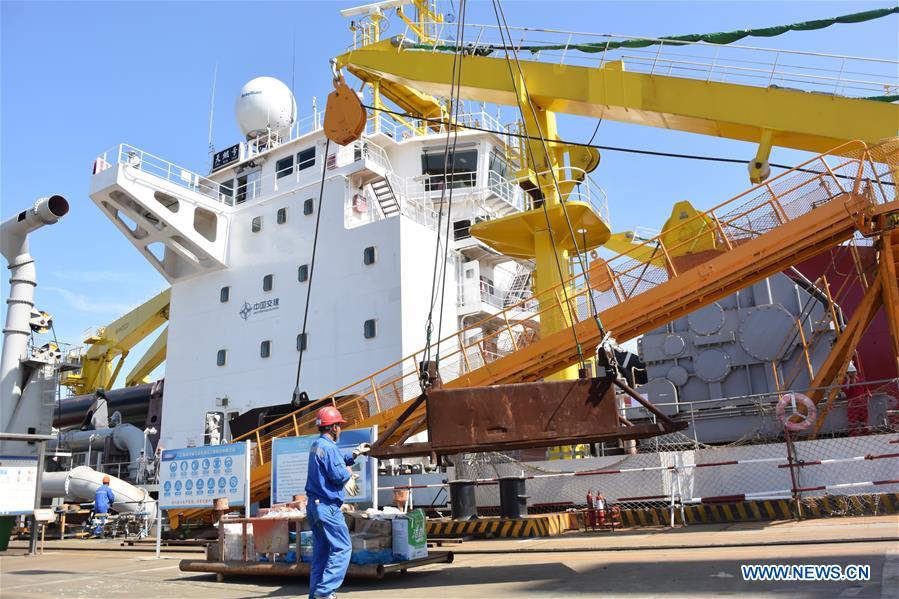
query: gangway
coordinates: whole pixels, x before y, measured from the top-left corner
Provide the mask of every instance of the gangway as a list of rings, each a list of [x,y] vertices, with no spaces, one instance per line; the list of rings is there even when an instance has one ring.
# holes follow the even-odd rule
[[[692,263],[670,257],[682,245],[695,245],[694,235],[708,236],[710,231],[696,228],[690,219],[679,225],[692,233],[671,246],[659,236],[630,251],[605,260],[594,260],[586,271],[548,291],[550,298],[542,298],[540,311],[534,314],[532,299],[507,308],[499,314],[507,327],[474,339],[467,338],[479,322],[440,341],[440,373],[445,387],[464,387],[537,380],[579,361],[574,332],[583,347],[595,347],[602,339],[597,319],[620,343],[708,304],[860,234],[868,236],[888,234],[899,225],[899,203],[892,175],[899,163],[899,138],[869,148],[864,142],[850,142],[814,158],[695,217],[710,225],[715,248],[694,254]],[[252,440],[256,465],[252,468],[251,499],[258,500],[269,496],[271,443],[274,438],[314,433],[314,410],[330,403],[340,408],[352,427],[390,426],[419,394],[419,366],[425,351],[421,350],[308,406],[234,440]],[[519,345],[526,337],[519,334],[552,310],[575,314],[574,326],[547,336],[536,336],[526,345]],[[399,445],[425,427],[424,408],[420,407],[392,432],[387,444]],[[659,248],[663,262],[639,260],[628,254],[644,252],[646,247]],[[189,510],[172,515],[174,520],[203,516],[204,510]],[[513,350],[504,355],[496,351],[503,339],[513,343]],[[591,295],[601,312],[591,314]],[[560,292],[564,284],[571,291],[565,299]],[[475,367],[471,359],[473,353],[482,357]],[[885,281],[895,290],[896,278]]]

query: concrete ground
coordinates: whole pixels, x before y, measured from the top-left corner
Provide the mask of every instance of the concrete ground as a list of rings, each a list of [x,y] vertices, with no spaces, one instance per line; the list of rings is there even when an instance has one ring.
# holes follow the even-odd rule
[[[429,566],[380,581],[348,582],[339,596],[369,599],[402,597],[481,598],[602,596],[609,597],[691,597],[730,596],[810,598],[824,597],[899,598],[899,518],[886,516],[791,522],[695,526],[669,531],[658,529],[567,535],[550,539],[468,541],[443,547],[456,552],[454,564]],[[24,544],[16,541],[6,553],[0,553],[0,598],[101,597],[105,599],[145,597],[160,599],[191,597],[249,598],[303,596],[309,591],[304,580],[235,577],[218,584],[213,575],[180,572],[177,565],[181,559],[204,559],[201,550],[181,547],[164,551],[162,560],[155,560],[152,546],[121,547],[117,541],[48,541],[45,555],[22,556]],[[859,564],[871,566],[871,579],[865,582],[751,582],[741,580],[740,564]]]

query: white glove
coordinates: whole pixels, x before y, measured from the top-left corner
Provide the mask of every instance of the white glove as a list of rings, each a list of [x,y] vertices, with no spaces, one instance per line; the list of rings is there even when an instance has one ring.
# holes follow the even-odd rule
[[[359,494],[358,475],[353,473],[350,479],[345,483],[344,488],[346,492],[349,496],[354,497]]]
[[[371,450],[371,445],[368,443],[360,443],[352,452],[353,458],[357,458],[361,455],[368,454]]]

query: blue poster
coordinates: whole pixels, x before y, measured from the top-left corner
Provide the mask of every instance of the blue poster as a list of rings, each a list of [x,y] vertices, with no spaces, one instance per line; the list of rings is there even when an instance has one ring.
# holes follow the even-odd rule
[[[296,437],[277,438],[272,441],[272,468],[271,499],[272,504],[290,502],[295,495],[305,495],[305,491],[310,447],[319,436],[319,434]],[[374,458],[360,457],[351,468],[354,474],[358,475],[359,494],[354,497],[347,495],[345,499],[346,503],[371,503],[374,465]],[[349,453],[360,443],[373,443],[373,428],[364,429],[342,430],[337,444],[345,453]]]
[[[213,499],[226,497],[231,507],[244,505],[246,488],[248,484],[248,445],[243,443],[166,450],[162,451],[160,463],[159,496],[161,509],[212,507]]]

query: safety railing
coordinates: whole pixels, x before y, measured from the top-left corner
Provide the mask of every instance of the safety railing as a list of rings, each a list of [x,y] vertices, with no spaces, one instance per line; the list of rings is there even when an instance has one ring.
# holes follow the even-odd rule
[[[371,111],[366,122],[365,134],[370,135],[377,133],[382,133],[398,141],[416,137],[435,135],[445,135],[450,128],[445,124],[413,118],[396,120],[388,114],[380,111]],[[516,139],[509,134],[515,133],[516,123],[505,124],[501,123],[498,117],[491,115],[485,111],[473,111],[459,114],[454,121],[459,124],[477,129],[484,129],[493,133],[501,138],[505,145],[516,146]],[[459,129],[460,133],[464,133],[466,129]]]
[[[523,301],[443,338],[429,350],[425,348],[335,392],[305,408],[305,414],[289,414],[240,438],[254,438],[257,444],[258,459],[263,462],[269,460],[271,438],[306,433],[314,430],[314,408],[333,403],[354,423],[407,401],[419,394],[419,364],[426,358],[439,359],[441,377],[445,383],[477,368],[472,362],[473,355],[486,365],[501,356],[497,349],[501,336],[505,336],[515,353],[539,337],[541,322],[551,315],[569,325],[595,319],[594,307],[601,312],[678,277],[677,257],[695,247],[698,239],[712,238],[715,252],[725,253],[745,242],[759,237],[834,200],[851,194],[864,194],[876,203],[895,199],[891,168],[899,171],[899,141],[892,141],[868,150],[862,142],[851,142],[833,150],[831,154],[818,156],[680,224],[664,236],[677,242],[666,243],[660,236],[604,261],[595,260],[586,271],[537,295],[539,309],[533,312],[525,309],[533,300]],[[658,248],[662,265],[632,257],[646,255],[646,248]],[[691,235],[677,235],[678,230],[695,232]],[[523,363],[519,368],[533,367]]]
[[[203,195],[219,203],[230,204],[229,196],[223,193],[223,187],[218,183],[187,169],[132,146],[125,144],[120,144],[115,148],[99,155],[94,163],[94,175],[98,174],[113,164],[121,164],[162,179],[177,186]]]
[[[462,36],[463,44],[469,53],[485,53],[492,47],[491,57],[505,58],[507,49],[510,58],[524,60],[597,67],[613,62],[623,63],[626,71],[766,87],[779,86],[852,97],[889,96],[899,94],[899,62],[893,60],[759,47],[750,45],[679,41],[648,37],[523,27],[512,27],[502,31],[495,25],[468,24]],[[423,51],[456,48],[457,42],[448,35],[456,35],[456,25],[443,26],[435,45]],[[400,47],[408,47],[417,43],[413,36],[401,36]]]
[[[459,307],[473,304],[479,302],[493,308],[491,311],[508,307],[509,303],[507,299],[511,289],[505,289],[490,285],[473,286],[472,288],[467,288],[464,282],[458,285],[457,299]],[[520,291],[521,298],[515,302],[517,304],[526,299],[531,297],[531,292],[529,289]]]

